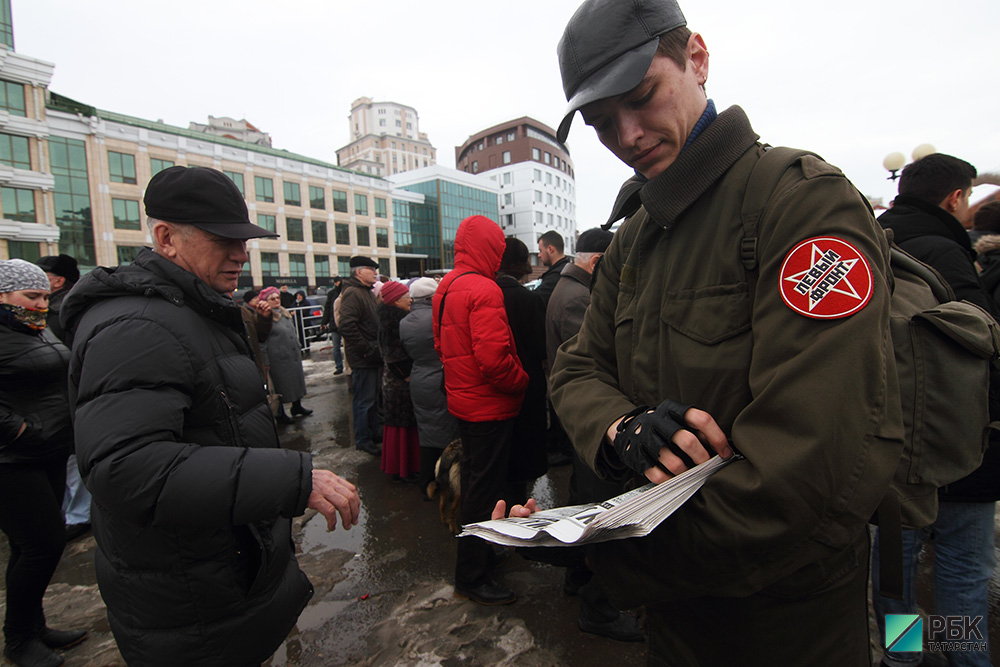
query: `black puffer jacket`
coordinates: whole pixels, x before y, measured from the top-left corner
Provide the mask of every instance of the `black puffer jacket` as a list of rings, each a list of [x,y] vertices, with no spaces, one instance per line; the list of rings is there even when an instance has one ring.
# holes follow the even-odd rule
[[[69,457],[73,447],[73,433],[67,398],[66,372],[70,351],[49,331],[38,333],[19,328],[17,324],[0,322],[0,463],[19,463]],[[26,424],[25,431],[18,437],[22,424]]]
[[[145,249],[130,266],[96,269],[76,285],[63,304],[63,322],[75,337],[70,365],[70,403],[74,406],[77,455],[86,486],[94,497],[93,522],[99,549],[96,558],[97,577],[115,638],[125,660],[133,665],[241,665],[262,663],[283,641],[312,594],[312,587],[297,565],[290,535],[290,518],[303,513],[311,490],[311,457],[307,454],[281,449],[257,369],[249,354],[239,307],[188,272]]]
[[[895,243],[908,253],[937,270],[953,289],[957,299],[972,302],[997,317],[998,309],[990,293],[983,287],[974,264],[975,255],[968,234],[955,217],[943,209],[910,196],[900,195],[893,201],[893,207],[881,215],[878,220],[883,228],[892,229]],[[939,499],[943,501],[972,502],[992,502],[1000,499],[1000,438],[991,433],[990,445],[986,451],[982,465],[969,475],[939,490]],[[1000,419],[1000,408],[996,400],[1000,379],[994,371],[991,394],[991,419]]]

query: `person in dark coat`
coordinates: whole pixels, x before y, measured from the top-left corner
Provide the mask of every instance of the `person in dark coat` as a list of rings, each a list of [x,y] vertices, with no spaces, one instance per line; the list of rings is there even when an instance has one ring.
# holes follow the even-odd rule
[[[44,270],[52,287],[46,321],[48,329],[68,347],[72,344],[60,321],[60,314],[62,301],[79,279],[80,273],[76,259],[68,255],[42,256],[36,264]],[[63,502],[63,509],[65,517],[67,542],[85,534],[90,529],[91,523],[90,507],[92,498],[81,481],[75,453],[71,452],[66,464],[66,490]]]
[[[50,291],[49,281],[42,269],[22,259],[0,261],[0,528],[7,537],[11,549],[6,570],[6,613],[3,628],[5,638],[4,657],[19,667],[54,667],[63,663],[63,658],[52,650],[77,644],[88,634],[84,631],[58,631],[47,627],[42,606],[43,596],[61,556],[65,542],[62,502],[65,486],[67,457],[73,448],[73,434],[68,404],[66,379],[69,351],[47,327],[46,308]]]
[[[312,508],[324,515],[331,530],[339,514],[345,528],[356,523],[360,503],[354,486],[329,471],[313,468],[310,454],[281,448],[257,368],[251,358],[240,310],[231,297],[247,258],[246,239],[274,234],[251,223],[241,193],[227,176],[210,168],[176,166],[157,173],[148,184],[144,199],[154,249],[142,249],[131,265],[112,268],[98,267],[81,280],[64,302],[62,320],[75,340],[69,366],[69,396],[81,473],[94,498],[95,571],[111,629],[125,662],[146,667],[247,665],[263,663],[283,641],[313,593],[312,586],[298,566],[291,537],[291,519]]]
[[[973,230],[980,235],[974,242],[974,249],[977,254],[976,262],[980,270],[980,279],[984,289],[992,298],[995,304],[1000,304],[1000,201],[993,201],[979,207],[974,215]]]
[[[458,422],[448,411],[447,397],[443,389],[443,366],[434,348],[432,317],[432,298],[438,284],[434,278],[419,278],[411,284],[409,290],[412,301],[410,311],[399,324],[400,338],[406,352],[413,362],[410,378],[410,392],[419,434],[421,455],[418,485],[429,501],[426,495],[428,484],[434,479],[436,462],[446,446],[460,437]]]
[[[382,395],[384,418],[381,470],[397,479],[416,481],[420,463],[420,442],[411,394],[411,371],[413,363],[400,339],[400,323],[410,311],[411,300],[406,286],[396,281],[386,281],[380,292],[381,301],[376,308],[379,323],[378,344],[384,366],[382,376]]]
[[[509,506],[526,502],[529,483],[546,473],[548,469],[546,446],[547,415],[546,408],[546,378],[543,366],[545,358],[545,301],[536,293],[523,286],[521,282],[531,271],[527,246],[519,239],[507,237],[496,281],[503,293],[504,304],[518,357],[529,381],[520,412],[514,421],[506,500]]]
[[[382,362],[378,349],[378,320],[376,314],[376,300],[371,288],[377,280],[378,263],[367,257],[357,256],[350,259],[351,276],[344,282],[337,319],[337,326],[344,340],[346,359],[352,371],[352,421],[356,449],[379,457],[382,451],[375,443],[378,420],[377,398],[379,391]]]
[[[938,490],[938,517],[928,530],[903,530],[904,570],[909,572],[903,601],[899,601],[879,595],[878,540],[876,536],[873,564],[872,591],[877,620],[881,629],[885,613],[916,613],[916,574],[918,557],[926,534],[934,534],[935,615],[981,617],[979,629],[988,645],[989,610],[988,591],[994,565],[994,507],[1000,496],[1000,441],[991,432],[991,444],[987,449],[981,466],[964,478]],[[997,316],[997,306],[981,282],[974,261],[976,256],[963,223],[969,215],[969,198],[977,173],[972,164],[949,155],[932,154],[906,165],[899,180],[899,193],[890,209],[878,218],[882,226],[893,231],[895,243],[905,251],[937,270],[951,287],[957,300],[966,300]],[[990,665],[989,648],[982,652],[962,652],[961,664]],[[1000,406],[994,404],[995,389],[991,394],[991,419],[1000,419]],[[914,654],[890,654],[891,659],[904,661]]]
[[[540,236],[538,242],[538,256],[543,265],[549,267],[541,277],[541,281],[534,292],[543,298],[546,305],[557,283],[563,270],[570,262],[569,258],[564,255],[565,245],[564,240],[561,234],[554,230],[549,230]]]
[[[322,317],[320,321],[321,331],[328,332],[330,337],[335,368],[334,375],[341,375],[344,371],[344,361],[342,347],[342,338],[339,332],[334,315],[334,305],[341,292],[343,280],[342,276],[334,276],[333,281],[333,286],[327,293]]]

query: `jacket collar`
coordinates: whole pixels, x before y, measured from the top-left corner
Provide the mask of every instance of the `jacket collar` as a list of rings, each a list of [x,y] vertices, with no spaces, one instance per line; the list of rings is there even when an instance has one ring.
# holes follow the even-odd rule
[[[893,229],[895,243],[897,243],[921,236],[938,236],[949,239],[957,243],[973,257],[975,254],[967,231],[955,217],[940,207],[908,195],[898,195],[893,202],[893,207],[880,216],[879,221],[883,226]]]
[[[574,280],[589,288],[592,276],[592,275],[580,267],[574,264],[570,264],[563,269],[561,276],[563,278]]]
[[[670,228],[676,219],[697,200],[756,143],[759,137],[753,130],[746,115],[740,107],[733,106],[718,115],[716,120],[706,127],[686,149],[679,153],[675,161],[661,174],[649,181],[638,175],[631,178],[622,186],[610,217],[603,227],[607,229],[615,222],[636,212],[641,205],[645,206],[653,220],[665,228]]]

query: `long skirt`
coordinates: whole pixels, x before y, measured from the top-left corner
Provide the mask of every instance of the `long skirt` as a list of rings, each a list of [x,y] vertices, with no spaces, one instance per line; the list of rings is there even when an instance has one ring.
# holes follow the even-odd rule
[[[381,470],[387,474],[395,475],[405,478],[419,471],[420,465],[420,444],[417,426],[406,427],[384,425],[381,461]]]

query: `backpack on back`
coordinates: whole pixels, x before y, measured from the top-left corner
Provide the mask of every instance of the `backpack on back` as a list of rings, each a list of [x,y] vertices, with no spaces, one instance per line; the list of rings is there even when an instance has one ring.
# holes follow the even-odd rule
[[[904,449],[895,474],[876,516],[882,538],[882,593],[902,598],[902,528],[920,528],[932,524],[937,514],[937,489],[964,477],[980,467],[991,430],[1000,428],[1000,423],[990,423],[989,394],[991,370],[1000,368],[1000,326],[984,309],[966,301],[957,302],[951,288],[936,270],[911,256],[892,243],[892,231],[887,231],[891,270],[890,331],[894,352],[904,424]],[[796,149],[767,147],[750,174],[741,212],[744,229],[742,259],[750,282],[756,281],[757,225],[775,187],[785,171],[804,156],[815,154]]]

